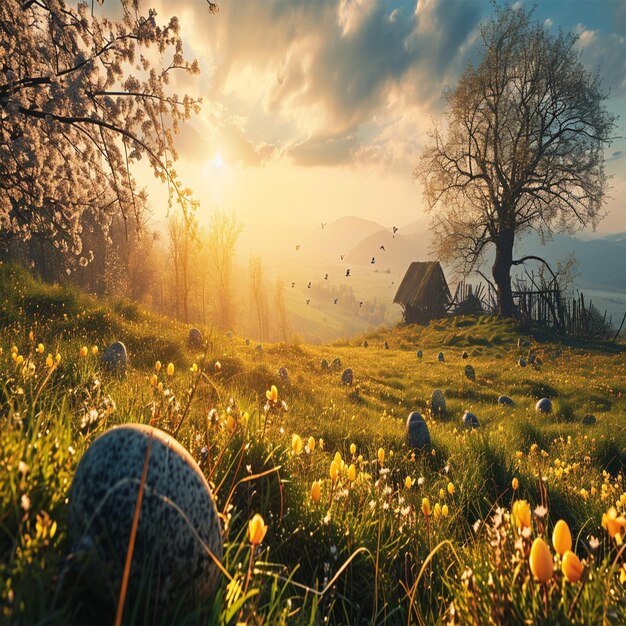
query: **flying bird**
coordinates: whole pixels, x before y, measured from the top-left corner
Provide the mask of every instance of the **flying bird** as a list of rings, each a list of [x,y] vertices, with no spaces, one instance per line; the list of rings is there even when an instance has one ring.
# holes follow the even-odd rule
[[[337,304],[338,300],[338,298],[334,298],[334,304]]]
[[[375,257],[372,257],[371,264],[375,264]]]
[[[382,244],[379,248],[380,250],[385,251],[385,246],[383,245]]]
[[[310,301],[310,299],[307,299],[306,302],[307,305],[309,305]]]
[[[293,289],[295,286],[295,282],[292,282],[291,285]]]
[[[344,254],[340,254],[340,259],[343,260],[344,260],[344,256],[345,256]]]
[[[395,239],[395,234],[398,230],[398,228],[394,226],[392,227],[393,231],[393,235]]]
[[[309,282],[307,286],[307,288],[311,288],[311,282]]]
[[[328,223],[321,223],[322,230],[323,229],[324,229],[327,224]]]
[[[325,276],[325,280],[329,279],[328,278],[328,273],[326,273]]]
[[[359,303],[359,307],[362,307],[364,303],[365,302],[361,301]]]
[[[350,277],[350,269],[347,269],[346,271],[346,275],[344,276],[349,277]]]
[[[295,248],[296,246],[296,251],[298,251],[300,249],[301,245],[296,245]]]

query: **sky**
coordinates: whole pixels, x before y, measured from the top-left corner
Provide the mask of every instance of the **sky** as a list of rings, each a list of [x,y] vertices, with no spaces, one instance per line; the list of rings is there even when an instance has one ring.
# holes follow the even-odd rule
[[[198,59],[202,74],[196,77],[178,76],[172,88],[203,98],[202,112],[185,125],[177,140],[180,157],[178,172],[200,201],[198,220],[203,224],[215,208],[234,211],[250,236],[272,237],[283,228],[310,228],[345,215],[356,215],[387,226],[425,220],[421,188],[411,177],[430,128],[444,110],[443,89],[453,86],[469,60],[479,58],[478,24],[494,10],[491,2],[480,0],[433,0],[372,2],[360,0],[324,1],[222,0],[217,15],[210,15],[203,0],[151,0],[162,20],[174,14],[180,18],[186,57]],[[599,224],[599,233],[626,231],[626,0],[540,0],[534,15],[556,34],[559,28],[577,33],[583,61],[592,72],[599,72],[610,95],[606,107],[619,117],[613,144],[606,151],[606,170],[612,177],[607,217]],[[165,193],[153,179],[140,178],[148,187],[154,216],[162,218]]]

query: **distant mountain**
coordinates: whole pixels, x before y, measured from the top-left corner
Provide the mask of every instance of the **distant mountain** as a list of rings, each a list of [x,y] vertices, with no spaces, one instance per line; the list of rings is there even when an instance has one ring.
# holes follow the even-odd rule
[[[410,263],[415,260],[429,260],[429,255],[428,251],[430,236],[427,231],[414,232],[410,234],[400,234],[400,230],[394,235],[390,229],[382,229],[365,238],[352,248],[345,258],[348,262],[355,265],[371,265],[372,256],[377,261],[374,265],[380,270],[389,269],[404,272]],[[384,247],[383,251],[380,246]]]

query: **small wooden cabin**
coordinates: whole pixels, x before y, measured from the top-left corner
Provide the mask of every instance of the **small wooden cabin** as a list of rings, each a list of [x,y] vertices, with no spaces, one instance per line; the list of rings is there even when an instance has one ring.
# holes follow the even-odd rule
[[[424,323],[444,316],[452,300],[451,294],[439,261],[428,261],[426,262],[412,262],[400,284],[393,301],[403,308],[403,316],[406,323]]]

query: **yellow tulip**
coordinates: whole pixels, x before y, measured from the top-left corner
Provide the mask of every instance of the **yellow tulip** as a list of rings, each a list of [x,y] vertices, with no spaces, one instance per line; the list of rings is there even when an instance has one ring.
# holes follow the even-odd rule
[[[253,546],[260,544],[263,540],[266,534],[268,528],[263,519],[261,515],[257,513],[253,517],[249,522],[248,529],[248,534],[250,542]]]
[[[97,356],[99,351],[97,344],[92,347],[92,354],[93,356]]]
[[[532,574],[542,583],[548,582],[553,574],[553,560],[552,555],[548,546],[543,539],[538,537],[534,541],[531,548],[529,564]]]
[[[350,447],[350,451],[351,455],[355,455],[357,449],[355,444],[353,443],[351,443]]]
[[[271,389],[266,391],[266,398],[270,401],[275,403],[278,399],[278,391],[276,386],[275,385],[271,385]]]
[[[409,476],[408,475],[405,479],[405,487],[408,489],[410,489],[414,483],[413,479]]]
[[[303,443],[301,438],[298,434],[294,434],[292,437],[292,445],[291,443],[293,453],[296,454],[300,454],[302,451],[303,447]]]
[[[169,376],[173,376],[175,369],[175,368],[174,364],[170,362],[167,367],[167,375]]]
[[[439,493],[439,497],[440,499],[444,499],[445,497],[445,492],[443,488],[440,488]]]
[[[329,474],[330,478],[334,483],[337,479],[339,474],[339,466],[336,461],[332,461],[330,465]]]
[[[618,516],[615,508],[611,507],[607,512],[602,515],[602,525],[607,531],[610,537],[615,539],[619,546],[622,542],[623,538],[623,531],[626,530],[626,518],[622,515]]]
[[[22,355],[18,355],[15,361],[18,366],[22,364],[24,360],[24,358]]]
[[[157,385],[157,378],[156,374],[152,374],[150,381],[151,386],[154,387]]]
[[[338,466],[340,466],[342,461],[342,457],[339,451],[337,451],[334,456],[333,460],[337,463]]]
[[[61,354],[57,352],[55,356],[56,363],[59,364],[61,360]]]
[[[442,506],[441,513],[442,517],[447,518],[449,514],[449,509],[447,504],[445,504]]]
[[[568,582],[575,582],[579,581],[583,573],[584,567],[580,560],[574,552],[569,550],[564,553],[562,564],[562,572]]]
[[[552,538],[553,547],[558,554],[563,557],[565,553],[571,550],[572,546],[572,539],[570,530],[567,524],[564,520],[559,520],[554,528]]]
[[[383,448],[382,447],[378,449],[378,453],[377,454],[379,463],[382,465],[384,462],[385,456],[385,452]]]
[[[158,359],[155,364],[155,371],[158,373],[161,369],[162,365],[160,361]]]
[[[440,517],[441,513],[441,506],[439,502],[437,502],[434,507],[433,511],[433,515],[435,519],[438,519]]]
[[[228,430],[232,432],[235,429],[236,425],[236,420],[233,416],[231,412],[227,414],[226,422],[226,426]]]
[[[356,478],[356,468],[354,464],[351,464],[348,469],[348,478],[352,483]]]
[[[449,482],[447,486],[447,490],[450,495],[454,495],[455,489],[455,487],[453,483],[451,482]]]
[[[313,451],[315,447],[315,441],[314,437],[310,436],[308,439],[308,440],[307,444],[310,452],[314,452]]]
[[[318,481],[314,481],[311,488],[311,498],[315,504],[318,504],[321,498],[321,487],[319,482]]]
[[[194,362],[190,368],[190,372],[192,373],[196,373],[198,371],[198,367],[196,363]]]
[[[48,368],[52,368],[54,364],[54,360],[53,359],[52,354],[48,354],[48,356],[46,360],[46,365]]]
[[[37,347],[37,352],[41,354],[42,353],[44,352],[44,345],[43,343],[39,343]]]
[[[32,342],[34,339],[34,332],[31,330],[29,333],[29,340]]]
[[[512,487],[515,492],[519,487],[519,482],[516,476],[512,480]]]
[[[81,358],[82,358],[86,357],[88,353],[88,349],[87,346],[82,346],[80,349],[79,354]]]
[[[429,517],[432,513],[429,500],[428,498],[424,497],[422,501],[421,509],[424,515],[424,516]]]
[[[512,506],[512,515],[516,528],[530,527],[531,523],[531,513],[529,503],[525,500],[516,500]]]

